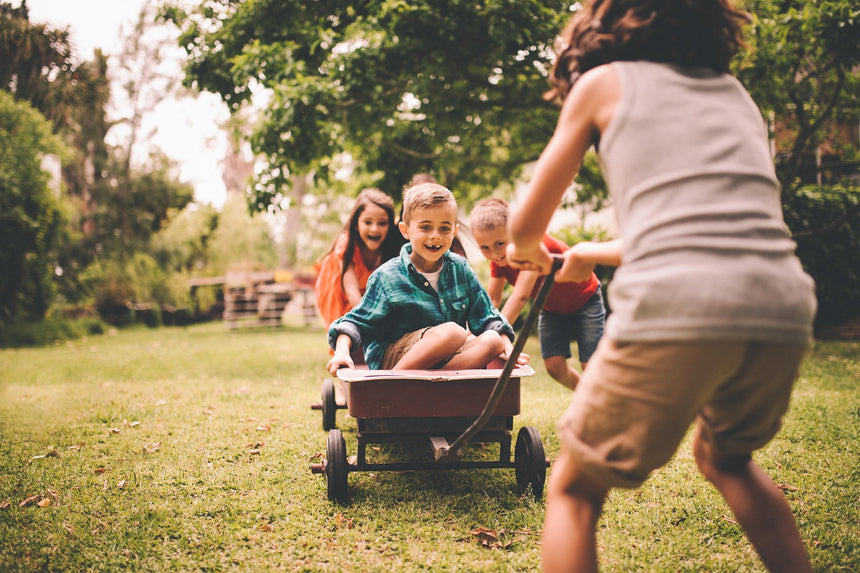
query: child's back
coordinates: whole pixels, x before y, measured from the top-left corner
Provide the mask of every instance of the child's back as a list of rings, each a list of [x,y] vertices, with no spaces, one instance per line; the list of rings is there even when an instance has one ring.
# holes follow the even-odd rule
[[[810,338],[815,302],[812,281],[801,269],[782,217],[780,196],[761,115],[743,87],[733,77],[701,69],[685,71],[669,65],[647,62],[614,62],[621,86],[621,95],[612,120],[599,142],[599,153],[616,210],[624,246],[624,264],[616,271],[611,287],[612,314],[607,323],[607,335],[620,340],[665,339],[741,338],[806,342]]]

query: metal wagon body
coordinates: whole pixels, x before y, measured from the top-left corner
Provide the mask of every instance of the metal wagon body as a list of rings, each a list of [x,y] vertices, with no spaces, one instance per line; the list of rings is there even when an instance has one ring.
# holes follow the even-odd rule
[[[399,370],[342,369],[337,373],[344,389],[345,404],[336,403],[333,380],[323,382],[321,403],[313,406],[323,411],[323,428],[328,431],[325,462],[311,465],[312,472],[326,475],[328,499],[342,503],[348,500],[347,476],[349,472],[458,469],[515,469],[518,488],[524,492],[530,488],[535,497],[541,497],[548,463],[539,434],[534,427],[523,427],[518,432],[513,459],[511,454],[513,417],[520,413],[520,379],[535,374],[530,366],[520,366],[513,369],[491,415],[471,437],[475,442],[499,444],[499,459],[466,460],[459,456],[440,455],[477,420],[483,412],[502,370]],[[403,460],[369,461],[367,451],[368,445],[427,440],[435,458],[425,461]],[[357,454],[352,462],[347,459],[344,435],[336,427],[335,412],[345,407],[357,423]]]

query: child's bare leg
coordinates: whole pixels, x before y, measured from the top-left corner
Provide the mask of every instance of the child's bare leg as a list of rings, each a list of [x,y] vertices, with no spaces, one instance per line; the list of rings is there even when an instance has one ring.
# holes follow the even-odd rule
[[[395,365],[393,369],[397,370],[418,369],[430,369],[459,350],[467,340],[468,332],[455,323],[449,322],[428,329],[421,339],[412,346]]]
[[[542,538],[542,567],[544,572],[584,572],[597,571],[596,528],[608,490],[598,485],[579,469],[574,460],[563,447],[560,455],[553,465],[548,485],[545,517]]]
[[[504,350],[504,344],[499,334],[494,331],[485,331],[480,335],[467,341],[443,368],[447,370],[456,370],[463,369],[484,368],[493,360],[501,355]]]
[[[571,367],[567,359],[563,356],[554,356],[544,359],[544,364],[547,371],[551,377],[569,389],[574,390],[579,382],[580,376],[578,372]]]
[[[712,444],[703,437],[701,426],[697,426],[694,436],[693,449],[699,470],[717,489],[727,502],[769,571],[774,572],[808,572],[812,570],[793,516],[783,494],[769,476],[748,456],[721,457],[714,449]]]

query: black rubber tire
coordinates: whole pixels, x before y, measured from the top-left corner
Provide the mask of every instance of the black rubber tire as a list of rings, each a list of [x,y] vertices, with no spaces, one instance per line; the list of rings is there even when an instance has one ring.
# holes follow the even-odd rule
[[[337,408],[334,384],[331,379],[325,379],[322,384],[322,398],[321,402],[322,418],[323,431],[329,431],[336,428],[336,416]]]
[[[514,459],[517,485],[520,493],[525,493],[530,488],[533,495],[537,500],[542,498],[546,476],[546,460],[545,453],[539,433],[534,427],[527,426],[520,429],[517,436]]]
[[[348,503],[348,486],[347,481],[348,467],[345,442],[342,433],[339,429],[333,429],[329,431],[327,438],[325,471],[327,482],[327,492],[328,500],[344,504]]]

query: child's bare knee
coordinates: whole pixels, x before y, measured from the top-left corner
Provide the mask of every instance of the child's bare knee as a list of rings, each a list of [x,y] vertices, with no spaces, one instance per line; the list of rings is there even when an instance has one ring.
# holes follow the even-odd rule
[[[447,347],[451,348],[453,352],[460,348],[466,341],[468,337],[468,333],[464,328],[453,322],[447,322],[434,327],[428,331],[428,336],[434,337]]]
[[[752,457],[748,455],[721,455],[716,449],[712,441],[707,438],[701,426],[697,426],[693,438],[693,453],[698,469],[707,480],[713,483],[719,480],[720,476],[727,474],[735,474],[745,471]]]
[[[497,331],[489,330],[482,333],[478,338],[482,345],[487,348],[488,352],[498,355],[504,351],[504,343],[500,335]]]
[[[552,357],[549,357],[544,360],[544,364],[547,371],[555,380],[565,376],[568,370],[567,360],[562,356],[556,356]]]

